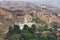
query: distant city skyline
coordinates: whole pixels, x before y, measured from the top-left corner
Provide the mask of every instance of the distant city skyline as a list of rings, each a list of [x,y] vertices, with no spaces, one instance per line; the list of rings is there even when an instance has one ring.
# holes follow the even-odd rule
[[[1,1],[22,1],[33,2],[37,2],[40,3],[38,2],[43,3],[50,4],[51,5],[60,7],[60,0],[0,0]]]

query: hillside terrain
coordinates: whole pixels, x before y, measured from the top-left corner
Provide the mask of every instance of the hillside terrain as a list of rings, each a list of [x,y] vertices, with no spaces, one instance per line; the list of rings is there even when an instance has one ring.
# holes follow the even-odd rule
[[[54,24],[60,25],[60,8],[54,7],[50,5],[43,4],[39,4],[39,5],[33,3],[27,2],[11,2],[10,1],[6,2],[2,3],[4,2],[0,2],[0,30],[1,30],[3,34],[6,34],[8,31],[9,26],[18,25],[19,25],[22,30],[25,23],[26,24],[31,27],[32,24],[35,24],[37,28],[42,27],[40,26],[45,26],[46,25],[50,28],[51,28],[53,23]],[[4,31],[2,31],[2,30],[3,30]]]

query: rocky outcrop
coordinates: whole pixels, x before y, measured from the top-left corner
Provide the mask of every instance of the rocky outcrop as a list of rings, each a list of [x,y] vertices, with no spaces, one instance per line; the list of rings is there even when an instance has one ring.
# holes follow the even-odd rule
[[[4,18],[5,19],[13,19],[13,16],[10,10],[0,7],[0,16],[1,14]]]

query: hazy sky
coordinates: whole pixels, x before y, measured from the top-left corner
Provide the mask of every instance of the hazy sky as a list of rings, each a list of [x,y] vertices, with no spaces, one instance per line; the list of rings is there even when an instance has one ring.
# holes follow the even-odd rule
[[[31,0],[6,0],[9,1],[33,1]],[[43,1],[41,0],[33,0],[36,1]],[[4,1],[2,0],[0,0],[0,1]]]
[[[53,5],[60,6],[60,0],[0,0],[1,1],[26,1],[35,2],[33,1],[38,2],[45,3]]]

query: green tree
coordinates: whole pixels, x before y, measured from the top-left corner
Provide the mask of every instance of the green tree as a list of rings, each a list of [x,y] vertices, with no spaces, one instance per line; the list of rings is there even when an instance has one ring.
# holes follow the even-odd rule
[[[32,21],[32,22],[35,21],[37,23],[46,24],[46,22],[45,21],[40,19],[41,18],[35,17],[37,18],[33,18]]]
[[[35,40],[35,35],[30,32],[31,29],[28,25],[24,25],[22,36],[24,39],[25,40]],[[34,24],[33,26],[35,27]]]
[[[44,28],[44,31],[48,31],[48,26],[46,25],[42,28]]]
[[[9,28],[8,34],[13,34],[13,29],[11,25]]]
[[[21,33],[20,29],[18,25],[14,25],[14,33],[20,34]]]
[[[57,40],[57,35],[55,34],[48,34],[47,37],[48,40]]]
[[[28,25],[24,25],[24,26],[23,30],[28,31],[29,28]]]
[[[53,28],[49,28],[48,31],[53,32]]]
[[[36,26],[33,24],[29,30],[30,33],[36,33]]]
[[[15,35],[11,35],[8,40],[23,40],[22,36],[19,34],[13,34]]]
[[[48,26],[46,25],[41,27],[40,27],[36,30],[38,30],[38,32],[48,31]]]
[[[54,31],[59,31],[57,30],[58,28],[58,24],[54,22],[50,24],[52,24],[52,29],[53,27]]]

